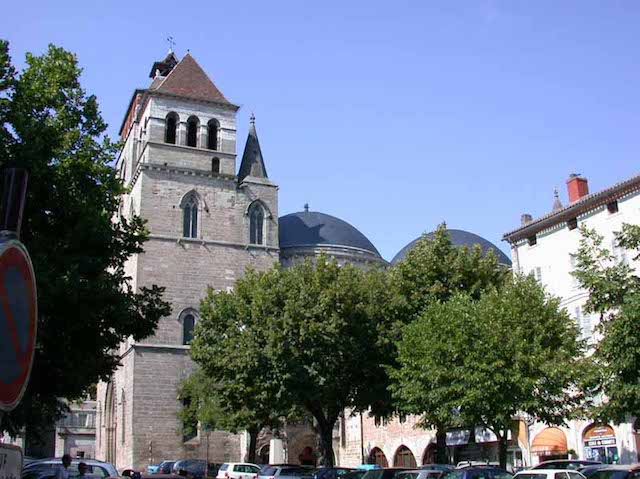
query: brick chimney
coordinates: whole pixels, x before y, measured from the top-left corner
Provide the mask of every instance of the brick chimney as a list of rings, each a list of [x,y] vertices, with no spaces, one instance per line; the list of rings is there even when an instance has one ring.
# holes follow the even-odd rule
[[[589,194],[588,183],[587,179],[580,176],[580,174],[572,173],[567,181],[566,181],[569,199],[570,203],[574,203],[576,201]]]

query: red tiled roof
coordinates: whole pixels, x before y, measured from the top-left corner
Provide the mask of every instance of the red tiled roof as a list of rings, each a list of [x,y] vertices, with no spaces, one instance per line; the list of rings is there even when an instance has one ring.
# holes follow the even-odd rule
[[[503,235],[503,240],[511,243],[527,237],[545,229],[584,213],[633,191],[640,189],[640,175],[637,175],[617,183],[601,191],[587,195],[572,203],[558,210],[549,213]]]
[[[220,101],[228,103],[228,101],[210,79],[204,71],[191,55],[188,52],[177,65],[173,69],[160,85],[158,85],[155,91],[192,98],[206,100]],[[158,84],[154,81],[154,87]]]

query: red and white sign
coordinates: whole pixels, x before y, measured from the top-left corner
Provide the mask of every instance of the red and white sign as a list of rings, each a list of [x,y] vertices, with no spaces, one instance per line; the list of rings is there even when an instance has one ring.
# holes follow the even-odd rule
[[[0,244],[0,411],[9,411],[17,406],[28,384],[34,353],[37,325],[37,298],[35,277],[31,261],[26,249],[19,241],[10,240]]]

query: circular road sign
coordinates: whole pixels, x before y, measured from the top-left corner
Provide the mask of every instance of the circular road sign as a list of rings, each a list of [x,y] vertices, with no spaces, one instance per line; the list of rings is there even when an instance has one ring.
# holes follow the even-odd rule
[[[37,301],[35,277],[31,261],[26,249],[19,241],[10,240],[0,244],[0,411],[10,411],[18,405],[25,390],[29,379],[34,353],[37,323]]]

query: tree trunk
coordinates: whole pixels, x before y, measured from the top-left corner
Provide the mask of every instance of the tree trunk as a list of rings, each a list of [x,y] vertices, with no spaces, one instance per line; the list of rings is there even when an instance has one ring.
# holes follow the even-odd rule
[[[320,465],[328,467],[334,467],[333,434],[333,428],[336,420],[332,421],[318,421],[316,426],[319,440],[320,458]]]
[[[248,430],[249,436],[249,442],[248,455],[247,462],[255,464],[256,462],[257,437],[259,433],[259,430]]]
[[[507,463],[507,432],[501,430],[502,434],[496,433],[498,440],[498,454],[499,464],[501,468],[506,469]]]
[[[446,430],[444,427],[438,426],[436,432],[436,464],[448,464],[448,460],[446,446]]]

